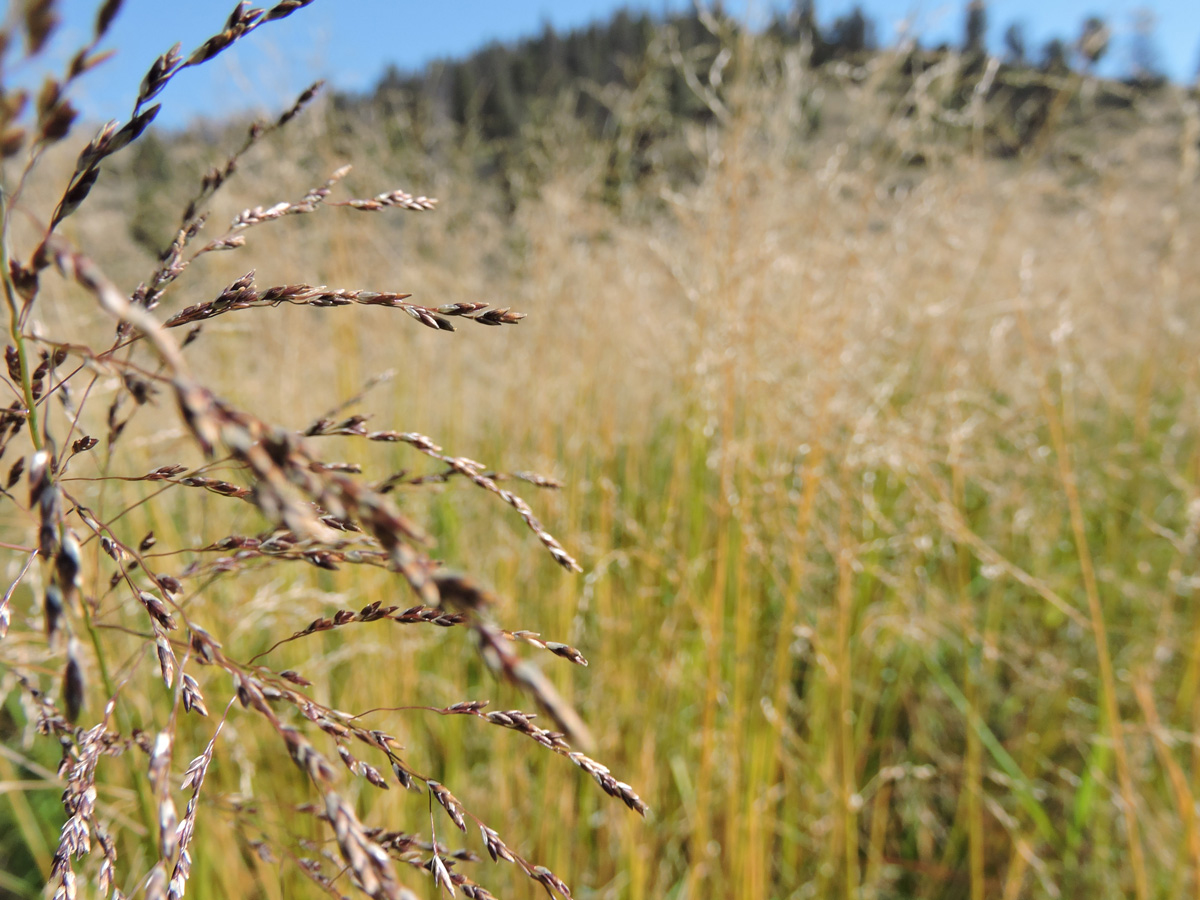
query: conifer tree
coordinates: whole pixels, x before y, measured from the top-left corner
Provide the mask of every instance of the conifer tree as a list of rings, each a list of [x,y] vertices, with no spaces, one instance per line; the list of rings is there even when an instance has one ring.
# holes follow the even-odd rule
[[[1013,22],[1007,28],[1004,35],[1005,57],[1011,65],[1022,66],[1027,62],[1027,46],[1023,26],[1018,22]]]
[[[987,12],[984,0],[972,0],[967,7],[963,48],[963,52],[970,55],[982,55],[986,50]]]

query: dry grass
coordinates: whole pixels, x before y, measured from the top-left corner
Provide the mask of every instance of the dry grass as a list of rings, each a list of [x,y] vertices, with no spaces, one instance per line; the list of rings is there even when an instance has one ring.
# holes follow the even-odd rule
[[[185,352],[229,407],[197,404],[222,427],[263,437],[234,407],[312,436],[263,463],[207,470],[166,400],[132,419],[107,470],[96,448],[73,463],[68,477],[133,476],[140,481],[87,483],[112,547],[182,581],[179,609],[128,608],[92,542],[83,548],[99,615],[137,633],[106,632],[126,714],[120,735],[169,733],[175,755],[198,754],[181,785],[136,753],[99,760],[99,818],[123,832],[122,873],[152,872],[163,850],[154,834],[163,796],[198,797],[190,894],[292,896],[308,874],[350,863],[363,885],[390,883],[372,848],[436,871],[456,858],[429,843],[433,800],[454,824],[468,809],[486,823],[482,849],[539,861],[570,878],[577,897],[1114,897],[1200,894],[1194,800],[1200,748],[1200,624],[1195,611],[1200,502],[1200,393],[1195,102],[1170,94],[1145,105],[1132,128],[1099,114],[1087,128],[1053,134],[1030,161],[991,161],[891,113],[887,56],[825,99],[836,115],[817,137],[799,142],[801,100],[834,89],[795,64],[765,84],[746,68],[726,86],[727,124],[679,135],[704,166],[692,187],[650,183],[623,214],[593,198],[607,153],[566,128],[546,133],[545,185],[506,220],[501,199],[462,159],[387,158],[364,132],[350,155],[320,140],[320,114],[289,123],[317,149],[293,155],[266,140],[213,200],[215,223],[308,191],[347,161],[355,197],[398,181],[442,198],[437,213],[386,219],[331,209],[254,228],[241,251],[204,256],[159,314],[163,320],[190,306],[221,314]],[[441,574],[439,598],[403,592],[375,544],[319,551],[271,541],[245,497],[249,465],[346,485],[391,496],[407,520],[425,522],[436,557],[469,567],[491,590]],[[455,635],[485,597],[497,623],[480,637],[499,654],[525,640],[591,668],[546,667],[548,685],[590,723],[597,751],[656,811],[648,823],[624,813],[553,757],[569,752],[535,720],[476,706],[477,698],[517,705],[517,688],[495,681]],[[13,728],[2,760],[10,853],[48,873],[58,833],[56,754]],[[208,644],[173,646],[161,615],[222,625],[220,658],[237,662],[247,711],[227,717],[222,731],[177,712],[159,684],[147,609],[205,697],[228,695],[229,682],[193,665]],[[420,319],[481,303],[526,312],[519,329],[422,329],[388,308],[259,308],[276,296],[260,285],[289,285],[278,299],[351,301],[369,286]],[[47,651],[35,568],[12,597],[14,627],[2,648],[30,648],[39,684],[58,686],[64,656]],[[124,285],[145,276],[146,261],[112,240],[112,203],[65,229]],[[362,737],[335,801],[318,805],[272,731],[320,783],[329,744]],[[94,335],[106,320],[80,296],[39,313],[45,334]],[[564,487],[537,493],[532,523],[490,465],[550,470]],[[420,804],[372,785],[403,744],[400,783],[429,780]],[[25,730],[42,714],[5,671],[9,715]],[[562,537],[584,574],[567,576],[538,545],[547,530]],[[470,875],[509,897],[538,886],[481,866]],[[270,722],[296,705],[330,735]],[[369,422],[341,406],[365,386]],[[86,767],[96,744],[78,736],[73,765]],[[313,470],[306,446],[345,466]],[[182,471],[147,482],[142,474],[177,461]],[[487,464],[431,448],[423,434]],[[6,522],[5,540],[27,541],[28,530]],[[169,482],[171,492],[113,518]],[[930,165],[907,167],[916,141]],[[575,760],[605,786],[606,770]],[[397,735],[388,752],[371,728]]]

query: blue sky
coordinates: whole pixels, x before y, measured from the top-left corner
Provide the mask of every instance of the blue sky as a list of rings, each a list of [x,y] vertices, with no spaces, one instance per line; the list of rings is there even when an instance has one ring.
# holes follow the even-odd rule
[[[562,30],[601,18],[620,6],[658,11],[688,7],[686,0],[623,1],[617,0],[461,0],[457,2],[411,2],[407,0],[320,0],[283,21],[269,24],[211,64],[183,72],[160,98],[165,104],[158,123],[170,126],[186,124],[191,118],[234,106],[270,113],[284,106],[306,85],[320,76],[345,89],[366,89],[391,62],[408,71],[436,58],[462,54],[491,40],[509,40],[536,33],[545,21]],[[1022,22],[1030,48],[1038,48],[1051,36],[1075,37],[1082,19],[1094,13],[1106,17],[1116,32],[1108,70],[1120,71],[1127,66],[1135,10],[1148,8],[1156,17],[1155,45],[1170,76],[1191,81],[1200,62],[1200,0],[990,0],[989,38],[997,47],[1008,22]],[[105,44],[118,55],[84,80],[76,92],[79,103],[95,119],[125,118],[145,69],[159,53],[181,40],[185,54],[221,27],[234,0],[127,0]],[[907,20],[927,44],[960,37],[965,0],[863,0],[862,6],[877,23],[882,41],[894,40],[897,25]],[[65,0],[59,4],[66,24],[53,46],[60,62],[89,35],[95,0]],[[787,0],[729,0],[727,10],[752,19]],[[817,0],[818,20],[825,22],[853,7],[853,0]],[[23,81],[36,73],[15,72]]]

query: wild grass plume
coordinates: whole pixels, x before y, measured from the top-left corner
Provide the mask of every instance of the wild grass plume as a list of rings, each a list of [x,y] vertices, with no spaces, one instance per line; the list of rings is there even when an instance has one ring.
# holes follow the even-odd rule
[[[451,792],[436,758],[417,765],[393,730],[399,719],[431,713],[472,718],[483,727],[514,731],[589,775],[603,791],[643,815],[647,808],[636,792],[588,754],[594,739],[575,709],[523,649],[545,650],[544,660],[588,664],[579,650],[531,631],[500,628],[495,594],[450,566],[471,561],[435,558],[435,546],[402,497],[459,477],[495,496],[520,517],[561,568],[578,573],[580,566],[498,473],[412,432],[369,428],[354,396],[299,430],[278,425],[214,393],[192,355],[210,320],[239,311],[268,316],[279,305],[385,307],[437,331],[453,332],[457,321],[495,326],[517,324],[524,315],[480,300],[420,306],[406,293],[296,283],[260,285],[251,270],[209,300],[184,305],[189,275],[213,253],[242,253],[248,231],[300,215],[432,212],[438,201],[392,189],[365,199],[333,199],[347,165],[298,199],[245,209],[221,234],[206,236],[211,202],[268,134],[287,127],[322,88],[317,83],[273,122],[255,124],[226,162],[204,175],[144,282],[122,288],[71,231],[109,160],[141,137],[161,108],[153,102],[174,77],[312,1],[285,0],[265,10],[238,3],[222,29],[185,58],[176,45],[147,71],[127,122],[106,124],[82,149],[55,205],[41,210],[26,190],[46,156],[68,138],[78,114],[69,100],[70,84],[102,60],[96,49],[121,5],[110,0],[97,12],[93,40],[41,88],[29,116],[23,91],[5,87],[2,276],[10,323],[6,384],[15,397],[4,414],[0,451],[18,456],[6,480],[5,546],[21,566],[0,604],[0,654],[11,725],[29,735],[4,756],[4,767],[31,767],[62,788],[63,819],[22,796],[13,803],[14,827],[32,860],[28,877],[13,863],[2,890],[21,894],[23,879],[37,874],[55,896],[184,897],[198,865],[209,872],[223,866],[218,842],[196,845],[210,818],[222,818],[264,865],[280,866],[279,885],[306,879],[320,892],[341,896],[352,886],[375,898],[409,898],[423,876],[450,894],[492,898],[467,841],[563,898],[572,892],[552,870],[526,857]],[[352,647],[351,624],[377,629],[430,624],[456,631],[473,643],[485,668],[541,706],[548,729],[534,712],[491,709],[487,699],[436,702],[438,689],[389,694],[390,711],[333,705],[330,689],[279,662],[279,646],[343,628]],[[216,583],[257,583],[299,563],[316,572],[376,570],[394,582],[388,598],[342,609],[318,577],[310,588],[323,612],[312,622],[294,608],[248,642],[233,635],[253,600],[209,604],[203,598]],[[382,471],[326,458],[335,437],[408,445],[442,467],[428,474]],[[58,23],[53,3],[38,0],[9,21],[3,44],[8,54],[35,58]],[[275,784],[260,793],[253,765],[237,761],[269,733],[275,761],[290,760],[307,781],[281,796]],[[426,823],[421,832],[393,829],[387,816],[371,824],[369,791],[415,792]],[[86,338],[60,336],[46,322],[85,302],[105,313],[111,328],[90,327]],[[241,770],[239,796],[210,797],[209,771],[222,763]],[[179,435],[152,461],[130,446],[135,432]],[[200,531],[171,528],[179,504],[205,511]],[[43,744],[62,754],[53,772],[32,762]],[[529,487],[557,489],[554,479],[525,475]],[[138,535],[130,529],[138,519],[166,524]],[[46,840],[46,825],[62,819],[57,841]],[[397,652],[388,667],[412,665]],[[206,876],[198,890],[221,890]],[[277,378],[306,378],[304,369]]]

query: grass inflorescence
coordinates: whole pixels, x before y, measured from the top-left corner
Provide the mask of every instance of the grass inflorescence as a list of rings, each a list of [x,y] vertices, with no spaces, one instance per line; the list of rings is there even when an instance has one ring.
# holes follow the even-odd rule
[[[191,889],[222,892],[220,840],[198,839],[218,818],[260,862],[281,867],[280,885],[303,880],[336,897],[353,886],[374,898],[411,898],[421,872],[446,891],[484,900],[494,895],[465,871],[481,858],[453,833],[476,833],[479,849],[566,899],[571,890],[551,869],[529,859],[451,791],[437,756],[420,763],[392,732],[402,718],[432,711],[519,733],[589,776],[599,788],[639,814],[648,810],[636,791],[587,754],[595,741],[573,705],[522,648],[586,666],[580,650],[532,631],[501,628],[497,595],[444,560],[410,508],[410,495],[460,476],[512,507],[561,568],[577,573],[579,565],[499,473],[413,432],[367,428],[353,396],[302,428],[281,426],[216,392],[194,350],[208,340],[208,321],[234,311],[302,304],[321,310],[357,304],[401,312],[434,331],[452,332],[462,320],[493,326],[517,324],[523,314],[479,300],[419,306],[404,292],[332,288],[298,281],[265,288],[250,271],[204,302],[183,306],[190,275],[216,253],[240,255],[249,230],[323,210],[430,212],[438,201],[393,189],[365,199],[331,199],[346,165],[297,201],[247,208],[217,237],[204,237],[212,201],[267,136],[287,127],[321,90],[317,83],[273,122],[256,123],[225,163],[204,176],[143,282],[122,289],[71,227],[111,159],[140,138],[161,108],[152,102],[181,70],[206,63],[259,28],[305,7],[312,0],[284,0],[265,10],[239,2],[222,29],[185,58],[173,47],[148,70],[127,123],[105,125],[77,154],[73,171],[54,206],[39,212],[33,184],[45,159],[68,139],[77,113],[67,96],[72,82],[101,60],[96,51],[121,4],[109,1],[98,11],[93,40],[72,59],[68,73],[43,85],[31,122],[20,117],[27,98],[16,87],[4,93],[3,281],[10,326],[6,384],[16,398],[4,413],[0,450],[17,456],[5,483],[5,547],[21,564],[0,604],[0,657],[6,701],[4,779],[16,765],[61,789],[61,813],[52,812],[22,783],[12,801],[4,893],[38,893],[37,878],[55,895],[181,897]],[[416,684],[368,710],[330,684],[278,663],[280,646],[355,623],[377,629],[427,623],[453,630],[474,644],[483,667],[537,703],[543,712],[492,709],[486,699],[435,704],[442,692]],[[368,571],[388,578],[393,600],[334,610],[340,597],[316,574],[307,590],[324,612],[309,623],[307,609],[284,610],[270,629],[238,635],[254,601],[235,601],[219,584],[253,592],[275,569],[297,590],[296,563],[316,573]],[[322,452],[334,435],[408,445],[445,468],[418,476],[325,458]],[[53,2],[36,0],[8,24],[2,51],[36,58],[57,23]],[[404,831],[369,823],[370,791],[420,794],[425,825]],[[67,310],[85,302],[109,319],[64,337],[49,323],[88,318]],[[165,459],[142,453],[136,435],[172,435]],[[228,766],[241,788],[214,796],[210,771]],[[269,761],[290,761],[303,778],[283,790]],[[551,478],[523,474],[524,483],[551,491],[560,485]],[[200,511],[205,522],[193,529],[182,510]],[[132,537],[133,522],[154,523]]]

